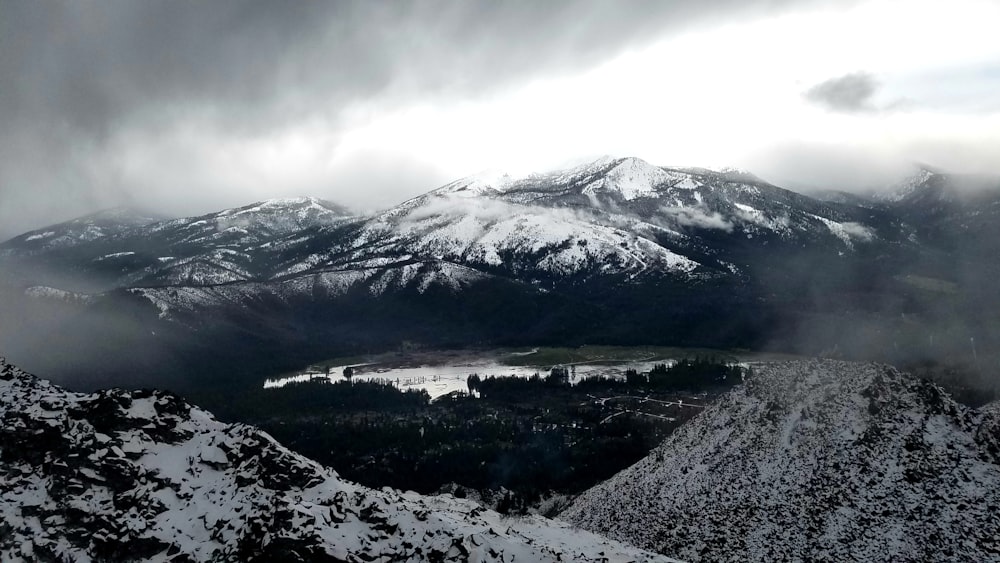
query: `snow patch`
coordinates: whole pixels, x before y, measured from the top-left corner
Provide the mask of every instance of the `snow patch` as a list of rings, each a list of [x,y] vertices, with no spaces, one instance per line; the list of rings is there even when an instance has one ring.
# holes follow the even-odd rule
[[[38,240],[51,237],[57,233],[54,231],[47,231],[45,232],[36,234],[28,236],[23,240],[27,241],[31,241]]]

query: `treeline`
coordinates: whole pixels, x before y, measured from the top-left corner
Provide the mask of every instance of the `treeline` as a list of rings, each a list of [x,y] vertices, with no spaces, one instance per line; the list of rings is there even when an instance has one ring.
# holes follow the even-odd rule
[[[704,357],[697,357],[693,359],[683,359],[671,366],[664,364],[656,364],[647,376],[634,372],[626,374],[626,381],[633,381],[632,385],[645,386],[657,389],[682,390],[694,390],[703,388],[707,386],[733,386],[742,382],[746,371],[741,366],[718,361],[712,358]]]
[[[325,380],[291,383],[279,388],[253,390],[231,398],[227,405],[218,410],[224,413],[233,413],[235,418],[242,420],[249,418],[256,420],[294,416],[309,413],[353,412],[370,410],[385,411],[411,411],[424,408],[430,401],[430,395],[424,390],[399,390],[391,380],[376,379],[374,380],[329,382]]]
[[[508,490],[500,509],[517,512],[551,491],[573,495],[611,476],[641,458],[699,409],[659,406],[691,392],[718,393],[742,378],[742,370],[715,360],[698,358],[656,367],[648,374],[630,372],[625,378],[593,377],[573,380],[571,371],[561,367],[528,378],[471,376],[468,381],[470,394],[458,393],[430,402],[427,392],[402,391],[390,381],[303,382],[274,389],[256,389],[214,398],[228,418],[256,424],[287,446],[338,471],[345,478],[373,487],[388,486],[431,494],[449,482],[480,491]],[[622,401],[659,399],[642,407]],[[591,400],[588,396],[616,397],[616,401]]]
[[[575,382],[571,381],[569,372],[564,367],[554,367],[545,378],[537,373],[527,378],[491,376],[484,378],[475,373],[468,378],[469,393],[478,393],[482,398],[518,400],[528,394],[568,388],[581,392],[592,392],[611,389],[640,389],[662,391],[676,391],[697,392],[724,387],[730,387],[741,383],[750,370],[710,357],[685,358],[672,365],[656,364],[647,374],[631,369],[626,370],[624,379],[604,376],[588,376]]]
[[[550,491],[577,493],[605,479],[638,460],[659,443],[666,433],[660,420],[622,416],[600,425],[601,413],[595,411],[588,422],[573,416],[569,405],[546,401],[495,409],[480,401],[449,401],[444,405],[435,405],[414,417],[389,413],[325,416],[318,420],[296,419],[265,425],[265,429],[284,444],[337,470],[344,478],[374,487],[388,486],[431,494],[450,482],[478,490],[510,489],[529,502]]]

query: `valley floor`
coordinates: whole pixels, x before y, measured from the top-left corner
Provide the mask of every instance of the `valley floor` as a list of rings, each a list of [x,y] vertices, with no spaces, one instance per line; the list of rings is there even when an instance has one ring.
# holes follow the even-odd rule
[[[477,373],[485,353],[451,352],[404,354],[380,358],[361,369],[382,369],[383,378],[346,380],[341,374],[334,384],[326,374],[345,359],[313,367],[324,377],[267,388],[256,388],[212,407],[228,418],[257,425],[294,450],[337,470],[344,477],[372,487],[387,486],[429,494],[445,488],[456,493],[491,498],[494,506],[504,512],[526,512],[550,495],[573,495],[609,477],[642,458],[676,428],[696,414],[739,379],[734,359],[686,361],[678,349],[592,347],[577,349],[536,349],[490,352],[491,365],[515,364],[526,373],[518,377]],[[470,371],[461,376],[461,391],[435,397],[390,378],[391,374],[438,360],[432,369],[461,368],[453,363],[467,362]]]

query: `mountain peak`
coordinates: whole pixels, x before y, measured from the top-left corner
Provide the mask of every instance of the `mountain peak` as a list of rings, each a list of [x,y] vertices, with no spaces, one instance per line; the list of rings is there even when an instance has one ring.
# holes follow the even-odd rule
[[[310,196],[300,196],[298,197],[274,198],[270,198],[256,203],[263,205],[273,207],[283,207],[318,204],[320,200],[317,198]]]
[[[312,196],[301,196],[299,197],[274,198],[263,200],[237,209],[245,209],[249,208],[260,209],[278,209],[295,208],[295,209],[312,207],[313,208],[331,210],[344,210],[344,208],[330,201]]]
[[[290,198],[276,198],[259,201],[246,206],[225,210],[215,214],[220,217],[234,217],[267,215],[296,217],[302,220],[311,219],[321,221],[328,219],[333,219],[352,215],[346,208],[329,201],[314,197],[292,197]]]
[[[900,181],[886,193],[876,195],[875,198],[879,200],[892,203],[896,203],[913,197],[921,192],[926,190],[931,184],[936,183],[943,177],[942,173],[936,169],[922,164],[917,164],[914,172]]]
[[[654,188],[671,180],[671,175],[663,169],[636,157],[621,157],[603,156],[594,160],[554,170],[523,175],[515,175],[505,171],[492,169],[459,179],[431,192],[438,195],[453,195],[469,197],[509,194],[529,186],[536,190],[540,185],[561,186],[582,181],[589,184],[582,192],[589,195],[599,192],[612,193],[626,200],[652,195]]]
[[[635,157],[626,157],[615,161],[612,166],[605,174],[605,180],[601,187],[606,191],[614,191],[621,195],[625,200],[631,200],[641,197],[647,197],[653,195],[656,187],[665,184],[669,179],[668,173],[661,168],[654,166],[643,160]]]
[[[761,183],[766,183],[765,181],[749,170],[743,168],[726,166],[718,169],[717,173],[727,179],[735,181]]]
[[[508,188],[518,179],[507,172],[496,169],[487,169],[472,175],[459,179],[433,191],[436,194],[452,194],[460,196],[474,196],[492,193],[501,193]]]

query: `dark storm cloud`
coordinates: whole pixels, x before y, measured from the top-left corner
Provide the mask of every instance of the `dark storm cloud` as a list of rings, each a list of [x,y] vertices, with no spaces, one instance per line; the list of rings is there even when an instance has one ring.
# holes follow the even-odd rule
[[[628,48],[691,26],[777,11],[802,2],[727,0],[532,2],[399,2],[147,1],[91,0],[39,2],[0,0],[0,237],[101,207],[126,202],[186,201],[192,210],[211,186],[181,163],[157,170],[159,185],[172,184],[174,192],[152,199],[142,179],[131,178],[116,159],[125,138],[132,148],[160,139],[168,128],[191,121],[221,138],[265,136],[306,119],[319,119],[335,130],[345,110],[364,102],[370,111],[425,99],[450,100],[486,94],[534,77],[570,72],[609,58]],[[209,200],[241,202],[238,186],[222,186]]]
[[[709,3],[695,1],[567,2],[313,2],[225,1],[212,3],[95,1],[41,3],[6,0],[0,17],[3,75],[12,79],[0,98],[4,112],[44,111],[69,125],[96,133],[142,109],[164,110],[163,103],[219,106],[219,115],[237,118],[237,124],[285,118],[284,111],[311,111],[317,102],[333,106],[358,96],[385,91],[400,93],[481,90],[506,80],[556,68],[567,69],[613,55],[630,44],[707,17],[745,14],[748,7],[788,3],[726,0]]]
[[[807,100],[835,111],[852,113],[874,111],[873,98],[879,88],[879,84],[873,75],[867,73],[860,72],[829,79],[814,86],[804,94]]]

